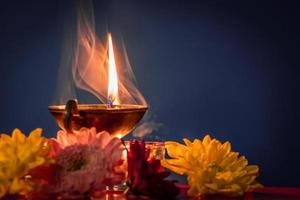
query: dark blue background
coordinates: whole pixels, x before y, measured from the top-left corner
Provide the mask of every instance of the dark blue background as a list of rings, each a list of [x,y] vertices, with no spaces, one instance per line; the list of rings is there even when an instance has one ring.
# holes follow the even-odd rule
[[[299,152],[300,148],[299,93],[299,10],[296,1],[178,1],[140,1],[124,0],[102,1],[95,2],[96,20],[101,31],[105,25],[112,31],[123,36],[140,88],[148,101],[157,121],[163,123],[166,128],[160,135],[165,139],[179,140],[184,137],[192,138],[203,137],[206,132],[224,141],[232,141],[233,149],[245,155],[251,163],[260,165],[261,169],[260,181],[265,185],[284,186],[300,186]],[[16,126],[27,132],[36,127],[42,127],[46,136],[54,136],[58,128],[46,108],[53,100],[63,37],[63,24],[67,11],[71,7],[71,1],[45,0],[41,1],[12,1],[1,1],[0,8],[0,132],[11,132]]]

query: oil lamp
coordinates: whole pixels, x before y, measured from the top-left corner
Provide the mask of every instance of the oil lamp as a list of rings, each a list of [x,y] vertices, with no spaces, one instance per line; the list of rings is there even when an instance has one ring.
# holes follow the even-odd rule
[[[87,128],[95,127],[99,133],[101,131],[106,131],[115,136],[121,138],[129,133],[141,119],[149,107],[143,105],[125,104],[120,103],[118,89],[118,76],[114,53],[112,38],[111,34],[108,34],[108,77],[107,100],[107,104],[79,104],[76,99],[71,99],[64,105],[52,105],[48,107],[49,110],[55,119],[59,127],[68,132],[76,132],[82,127],[89,127]]]

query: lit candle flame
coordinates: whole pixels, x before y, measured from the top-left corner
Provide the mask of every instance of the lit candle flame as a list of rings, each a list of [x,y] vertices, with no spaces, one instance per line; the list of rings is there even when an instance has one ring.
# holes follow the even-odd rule
[[[114,54],[112,39],[112,37],[110,33],[108,33],[108,74],[108,105],[110,106],[119,105],[118,90],[118,78],[117,71]]]

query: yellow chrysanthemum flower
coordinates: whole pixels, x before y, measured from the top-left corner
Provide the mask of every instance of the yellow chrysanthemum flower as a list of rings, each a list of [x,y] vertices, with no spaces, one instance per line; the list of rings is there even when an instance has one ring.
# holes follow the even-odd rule
[[[242,195],[246,192],[256,188],[263,186],[255,181],[255,180],[258,175],[259,167],[255,165],[248,165],[247,159],[243,156],[239,156],[239,153],[231,151],[231,144],[228,142],[222,143],[215,139],[211,139],[209,135],[206,135],[203,140],[196,139],[192,142],[187,139],[183,139],[185,145],[171,141],[165,142],[166,149],[171,159],[162,160],[162,165],[167,168],[181,175],[187,175],[187,179],[190,186],[188,193],[188,195],[193,196],[215,194],[219,194],[229,196],[237,196]]]
[[[31,189],[32,185],[25,181],[25,177],[28,172],[32,169],[36,167],[45,164],[51,160],[47,157],[50,149],[46,145],[46,138],[41,137],[42,129],[34,129],[27,138],[19,129],[15,129],[12,133],[12,137],[6,134],[1,134],[0,139],[0,198],[7,193],[11,193],[12,194],[16,193],[29,191]]]

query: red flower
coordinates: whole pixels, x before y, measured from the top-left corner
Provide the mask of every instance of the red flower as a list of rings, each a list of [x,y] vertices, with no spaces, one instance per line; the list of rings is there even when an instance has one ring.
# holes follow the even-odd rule
[[[150,152],[146,147],[144,141],[140,141],[132,140],[130,144],[127,157],[128,165],[128,185],[130,189],[129,193],[138,196],[148,196],[155,199],[171,199],[176,197],[179,193],[179,188],[175,187],[174,181],[166,180],[164,179],[171,174],[168,172],[164,172],[159,160],[155,159],[148,160]]]
[[[48,164],[50,165],[45,165],[39,166],[31,170],[28,174],[30,177],[30,181],[32,181],[36,183],[38,183],[39,186],[40,187],[28,194],[27,199],[34,200],[49,200],[56,199],[57,193],[53,190],[51,189],[54,189],[53,185],[58,181],[58,177],[57,174],[59,170],[59,166],[55,164]]]

